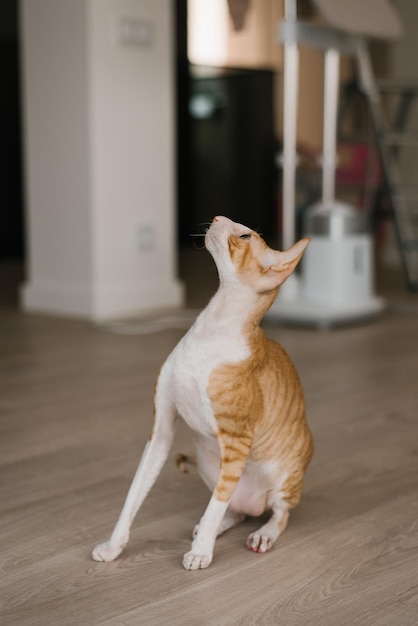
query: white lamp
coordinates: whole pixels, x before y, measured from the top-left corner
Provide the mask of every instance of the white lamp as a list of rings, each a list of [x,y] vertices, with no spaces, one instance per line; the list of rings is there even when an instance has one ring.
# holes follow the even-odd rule
[[[374,316],[384,308],[384,301],[373,294],[373,250],[372,239],[365,220],[353,207],[335,200],[336,141],[339,77],[340,47],[352,52],[357,40],[341,37],[340,32],[310,26],[297,21],[296,0],[285,0],[285,19],[282,25],[282,32],[284,40],[284,116],[283,159],[283,248],[289,248],[295,241],[295,188],[297,108],[299,63],[298,39],[313,41],[316,46],[325,49],[324,126],[323,149],[322,201],[308,210],[304,235],[311,236],[312,240],[304,256],[301,276],[292,275],[282,287],[278,298],[271,308],[266,317],[287,322],[324,326],[352,322]],[[372,0],[377,3],[386,0]]]

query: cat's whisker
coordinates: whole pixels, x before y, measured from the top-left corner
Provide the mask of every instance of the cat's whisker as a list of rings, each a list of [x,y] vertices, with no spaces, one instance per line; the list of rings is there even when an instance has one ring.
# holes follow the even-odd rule
[[[204,238],[206,234],[206,232],[204,233],[191,233],[190,236],[191,237],[193,238],[198,237]],[[203,243],[204,244],[200,246],[196,244],[195,240],[193,240],[193,245],[195,249],[199,249],[200,250],[205,248],[205,244]]]
[[[204,241],[200,246],[198,243],[196,239],[192,239],[194,249],[200,250],[205,249],[205,245]],[[205,235],[189,235],[192,237],[200,237]]]

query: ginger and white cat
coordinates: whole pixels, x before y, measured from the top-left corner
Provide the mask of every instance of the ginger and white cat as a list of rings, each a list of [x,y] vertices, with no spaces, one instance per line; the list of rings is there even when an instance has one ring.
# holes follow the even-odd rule
[[[263,553],[270,549],[286,526],[290,509],[296,505],[300,498],[304,473],[313,452],[312,436],[306,422],[303,394],[297,372],[283,348],[265,336],[258,323],[276,298],[280,286],[294,270],[309,242],[306,238],[283,252],[271,250],[256,232],[225,217],[214,217],[204,241],[216,263],[220,280],[218,291],[164,363],[156,385],[154,428],[135,475],[119,519],[109,541],[96,547],[91,554],[96,561],[113,561],[128,543],[130,527],[135,516],[157,477],[169,453],[177,420],[181,417],[197,434],[197,464],[201,477],[212,492],[208,506],[195,530],[191,550],[184,555],[183,565],[188,571],[208,567],[212,560],[216,536],[240,523],[246,515],[257,516],[268,510],[273,511],[270,520],[248,537],[247,546],[251,551]]]

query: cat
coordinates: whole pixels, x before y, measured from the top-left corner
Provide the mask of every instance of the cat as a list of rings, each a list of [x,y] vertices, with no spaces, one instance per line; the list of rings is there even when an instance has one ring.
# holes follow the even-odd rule
[[[247,538],[247,547],[254,552],[263,553],[270,549],[287,525],[289,510],[297,504],[300,498],[304,473],[313,453],[312,436],[306,421],[303,393],[296,369],[282,347],[265,336],[259,324],[276,297],[280,286],[294,270],[310,240],[303,238],[286,251],[276,251],[270,248],[256,232],[223,216],[216,216],[205,234],[205,245],[215,260],[220,282],[218,290],[187,333],[164,362],[156,385],[154,427],[143,454],[118,521],[108,542],[98,545],[91,555],[95,561],[111,561],[117,558],[127,543],[132,522],[167,458],[172,443],[177,420],[181,417],[196,433],[196,460],[201,477],[212,492],[209,503],[199,523],[194,530],[191,550],[184,555],[183,565],[188,571],[208,567],[212,560],[216,536],[244,521],[245,515],[258,516],[270,509],[272,513],[268,521]]]

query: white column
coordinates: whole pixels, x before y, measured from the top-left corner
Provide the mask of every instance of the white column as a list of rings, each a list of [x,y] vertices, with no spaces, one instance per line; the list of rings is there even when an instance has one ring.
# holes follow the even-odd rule
[[[157,307],[181,305],[184,291],[176,278],[174,182],[174,110],[172,0],[21,0],[27,226],[28,252],[28,279],[22,290],[22,305],[25,310],[74,315],[97,320],[134,314]]]

